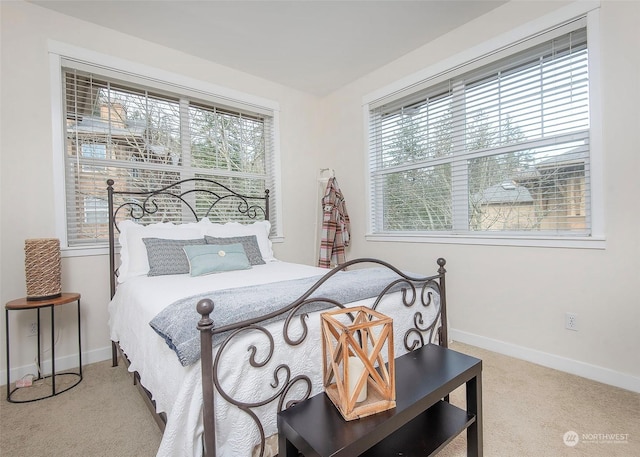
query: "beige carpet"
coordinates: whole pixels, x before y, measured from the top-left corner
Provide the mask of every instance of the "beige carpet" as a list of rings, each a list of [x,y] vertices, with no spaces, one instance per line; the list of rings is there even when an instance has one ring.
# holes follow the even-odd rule
[[[541,456],[640,457],[640,394],[634,393],[509,357],[458,343],[452,343],[451,348],[483,359],[484,455],[490,457]],[[440,455],[444,457],[466,456],[466,438],[462,435],[447,446]],[[565,445],[563,438],[566,432],[576,432],[579,441],[573,447]],[[464,405],[464,389],[458,389],[451,398],[453,404]],[[618,434],[619,442],[613,442],[603,435]]]
[[[72,389],[57,396],[30,403],[16,404],[5,402],[6,386],[2,386],[2,400],[0,404],[0,457],[38,457],[42,456],[61,457],[116,457],[155,456],[162,435],[137,389],[132,382],[132,377],[122,363],[115,369],[110,361],[84,366],[82,382]],[[45,379],[47,391],[51,390],[50,381]]]
[[[629,457],[640,456],[640,395],[455,342],[451,348],[483,359],[484,455],[490,457],[544,456],[620,456]],[[33,403],[15,404],[0,400],[0,456],[31,457],[155,456],[161,437],[159,430],[124,367],[111,368],[108,361],[84,367],[85,378],[78,386],[58,396]],[[444,457],[466,456],[466,442],[464,433],[447,446],[440,455]],[[564,444],[563,436],[570,431],[577,433],[578,441],[573,448]],[[453,403],[464,406],[464,389],[458,389],[451,397]]]

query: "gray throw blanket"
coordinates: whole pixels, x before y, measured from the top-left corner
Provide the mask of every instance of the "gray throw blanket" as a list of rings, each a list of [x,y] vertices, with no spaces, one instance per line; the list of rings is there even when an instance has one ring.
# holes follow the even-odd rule
[[[152,319],[150,325],[176,353],[182,365],[187,366],[196,362],[200,357],[200,336],[196,326],[200,317],[195,308],[198,301],[205,298],[212,299],[215,308],[211,316],[216,328],[269,314],[291,304],[315,284],[322,276],[312,277],[209,292],[181,299],[171,304]],[[345,304],[360,300],[378,296],[388,284],[400,278],[398,274],[386,268],[369,268],[357,270],[339,272],[322,285],[312,294],[310,298],[326,298]],[[331,307],[331,303],[315,302],[305,306],[304,312],[312,312]],[[226,335],[217,333],[214,337],[214,345],[220,344]]]

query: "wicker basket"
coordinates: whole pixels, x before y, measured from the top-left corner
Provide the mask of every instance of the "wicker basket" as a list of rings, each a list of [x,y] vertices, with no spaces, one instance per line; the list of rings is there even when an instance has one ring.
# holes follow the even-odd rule
[[[27,300],[38,300],[59,297],[61,294],[61,276],[60,243],[59,239],[48,238],[46,239],[29,239],[25,240],[25,268],[26,278]]]

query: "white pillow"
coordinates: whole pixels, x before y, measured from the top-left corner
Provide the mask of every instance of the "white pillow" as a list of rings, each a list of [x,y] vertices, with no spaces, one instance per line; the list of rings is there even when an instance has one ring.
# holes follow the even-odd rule
[[[259,221],[249,224],[243,224],[236,222],[232,222],[224,224],[211,223],[208,220],[203,223],[204,219],[198,224],[203,230],[202,236],[206,235],[214,237],[230,237],[255,235],[258,243],[263,260],[267,262],[276,260],[273,253],[272,247],[272,243],[269,237],[271,226],[269,221]]]
[[[117,224],[120,230],[119,241],[121,246],[120,257],[120,266],[118,272],[118,283],[124,283],[128,278],[147,275],[149,271],[149,266],[146,248],[142,238],[183,239],[193,239],[203,237],[202,232],[202,227],[198,224],[192,223],[176,225],[171,223],[158,223],[145,226],[127,220]]]

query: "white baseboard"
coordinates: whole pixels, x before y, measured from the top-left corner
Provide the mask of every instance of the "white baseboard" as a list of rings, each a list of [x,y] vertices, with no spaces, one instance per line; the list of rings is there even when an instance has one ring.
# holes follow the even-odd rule
[[[551,368],[635,392],[640,394],[640,378],[624,373],[563,357],[524,347],[451,328],[449,332],[450,339],[456,341]],[[83,365],[104,361],[111,358],[111,346],[101,348],[83,353]],[[56,372],[77,367],[77,354],[56,358]],[[12,368],[11,373],[12,382],[28,374],[36,372],[35,364]],[[6,385],[6,368],[0,371],[0,385]],[[44,367],[45,374],[50,372],[50,361],[45,361]]]
[[[449,336],[451,340],[470,345],[544,366],[631,391],[640,393],[640,378],[626,373],[619,372],[606,368],[551,354],[474,334],[454,329],[449,329]]]
[[[111,357],[111,346],[109,346],[82,353],[82,362],[83,366],[94,363],[110,359]],[[77,370],[78,364],[78,354],[74,354],[56,358],[56,372],[60,372],[66,370]],[[37,368],[35,362],[30,364],[11,368],[11,383],[29,374],[37,375]],[[50,374],[51,370],[51,360],[43,360],[43,370],[46,375]],[[0,385],[6,385],[7,375],[7,369],[0,370]]]

